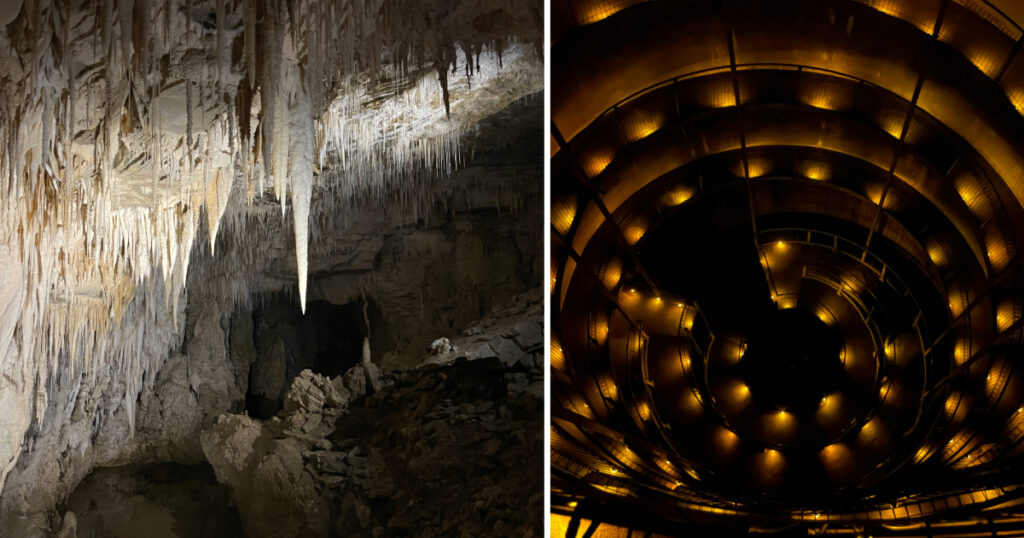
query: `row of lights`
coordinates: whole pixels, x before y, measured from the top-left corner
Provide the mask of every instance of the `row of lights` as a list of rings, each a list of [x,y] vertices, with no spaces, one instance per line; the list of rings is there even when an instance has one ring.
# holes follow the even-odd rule
[[[627,289],[629,294],[637,294],[637,289],[633,287]],[[657,296],[653,299],[659,303],[663,302],[662,296]],[[686,305],[680,302],[678,302],[674,304],[678,308],[682,308]]]

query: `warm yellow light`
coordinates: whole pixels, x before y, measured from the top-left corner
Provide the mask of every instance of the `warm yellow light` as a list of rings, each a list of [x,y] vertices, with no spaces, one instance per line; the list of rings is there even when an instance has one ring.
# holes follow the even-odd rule
[[[565,359],[563,350],[555,335],[552,335],[550,345],[550,358],[551,366],[561,371],[565,371]]]
[[[768,430],[769,434],[777,440],[783,440],[787,438],[793,433],[793,429],[795,425],[795,421],[793,415],[784,410],[780,410],[769,416]]]
[[[829,325],[833,325],[834,321],[832,314],[826,309],[823,307],[815,310],[815,315],[823,322]]]
[[[785,242],[784,242],[780,240],[776,242],[776,248],[780,250],[785,250],[786,246]]]
[[[990,373],[986,376],[985,393],[989,399],[994,400],[999,397],[1000,393],[1004,390],[1009,370],[1001,361],[994,365]]]
[[[954,35],[949,29],[949,25],[945,25],[940,31],[940,40],[949,43],[955,47],[973,64],[988,77],[994,77],[998,72],[1000,64],[1000,51],[996,50],[984,50],[986,49],[967,42],[952,43]]]
[[[571,409],[577,414],[589,418],[594,418],[594,414],[587,403],[583,399],[581,396],[577,395],[569,399],[568,406]]]
[[[966,431],[961,431],[949,439],[943,450],[943,458],[949,458],[956,454],[966,445],[967,441],[971,436],[970,432]]]
[[[576,195],[572,195],[563,197],[556,202],[552,203],[551,212],[551,222],[558,232],[564,236],[567,235],[571,228],[577,211],[577,200]]]
[[[961,397],[958,392],[953,392],[946,400],[944,406],[944,410],[947,417],[952,417],[956,411],[959,405]]]
[[[951,314],[954,318],[959,316],[963,311],[966,306],[966,297],[962,290],[957,285],[953,284],[948,287],[947,295],[949,299],[948,303]]]
[[[592,336],[599,345],[604,345],[607,340],[609,332],[609,327],[606,321],[600,320],[594,323],[592,328],[594,332]]]
[[[618,388],[613,378],[608,374],[604,374],[599,377],[599,387],[606,398],[614,401],[618,399]]]
[[[966,340],[961,339],[956,342],[954,349],[954,361],[957,366],[961,365],[967,360],[969,352],[968,348],[968,344]]]
[[[873,204],[877,205],[881,204],[882,195],[884,188],[883,186],[872,184],[868,184],[864,186],[865,195]]]
[[[819,162],[809,162],[804,165],[803,170],[803,175],[808,178],[814,180],[825,180],[829,178],[830,174],[830,169],[826,164]]]
[[[606,289],[611,290],[615,289],[621,279],[623,266],[622,260],[618,258],[611,258],[604,266],[601,273],[600,278]]]
[[[604,492],[614,495],[624,497],[630,494],[631,490],[628,488],[595,484],[593,486],[597,489]]]
[[[637,221],[636,223],[629,225],[623,232],[624,235],[627,241],[630,245],[635,245],[643,236],[646,232],[646,225]]]
[[[1004,301],[999,304],[997,308],[996,323],[997,329],[1001,332],[1005,331],[1011,327],[1016,321],[1015,309],[1012,301]]]
[[[825,396],[821,399],[817,414],[819,420],[824,419],[829,420],[835,418],[841,406],[842,398],[840,394],[833,394]]]
[[[571,501],[567,504],[570,508],[574,508],[578,506],[578,502],[576,501]]]
[[[801,101],[807,105],[816,108],[828,110],[840,110],[848,107],[850,99],[848,94],[837,87],[814,84],[815,85],[807,85],[801,93]]]
[[[1013,105],[1017,109],[1018,113],[1024,114],[1024,88],[1020,87],[1015,88],[1007,91],[1007,95]]]
[[[958,194],[967,206],[970,208],[974,206],[979,198],[980,186],[977,180],[973,175],[966,174],[962,174],[956,177],[954,185]]]
[[[649,420],[652,414],[650,406],[645,402],[641,402],[637,407],[638,414],[642,420]]]
[[[762,482],[770,484],[778,483],[782,478],[785,464],[783,456],[779,451],[772,449],[765,449],[758,459],[758,466],[760,471],[759,476]]]
[[[731,84],[722,83],[718,85],[718,88],[710,90],[706,103],[706,105],[712,108],[723,108],[736,106],[736,99]]]
[[[820,458],[830,476],[840,475],[849,470],[853,462],[850,449],[844,443],[834,443],[824,447],[819,453]]]
[[[636,245],[643,237],[643,235],[647,233],[647,222],[645,222],[643,218],[638,217],[633,219],[623,232],[623,236],[625,236],[630,245]]]
[[[737,381],[731,392],[731,402],[737,405],[744,405],[750,400],[750,391],[748,386],[741,381]]]
[[[948,260],[944,249],[937,243],[932,243],[927,248],[927,253],[932,262],[937,266],[941,268],[945,266]]]
[[[683,316],[682,323],[683,327],[687,330],[692,330],[693,325],[696,315],[696,311],[692,309],[685,311]]]
[[[663,126],[665,121],[664,116],[658,113],[646,110],[635,110],[629,119],[624,122],[624,130],[626,137],[629,142],[635,142],[651,135]]]
[[[719,455],[731,455],[738,445],[740,440],[736,434],[724,426],[718,426],[714,439],[714,444]]]
[[[865,445],[874,445],[878,446],[886,440],[886,429],[880,417],[876,416],[863,425],[858,435],[858,441]]]
[[[899,139],[902,132],[902,123],[903,115],[893,113],[879,119],[879,126],[893,138]]]
[[[913,9],[912,4],[908,4],[902,0],[863,0],[861,1],[874,9],[890,16],[902,19],[916,26],[924,32],[928,34],[933,34],[934,29],[935,17],[934,12],[929,13],[929,10]]]
[[[581,26],[595,23],[613,15],[637,2],[638,0],[590,0],[586,2],[581,2],[574,4],[577,23]]]
[[[691,390],[687,390],[682,400],[683,408],[689,415],[697,415],[703,411],[703,405],[697,393]]]
[[[684,203],[694,195],[693,189],[684,185],[678,185],[663,194],[660,199],[664,205],[668,207],[674,207]]]
[[[598,176],[612,162],[614,155],[609,153],[601,153],[584,160],[581,164],[585,174],[590,178]]]
[[[748,158],[747,165],[748,176],[751,178],[758,178],[767,174],[771,166],[769,160],[762,158]]]
[[[685,306],[681,303],[677,303],[676,305],[678,308],[682,308]]]
[[[1004,236],[1000,227],[993,223],[991,223],[987,226],[984,239],[986,248],[986,254],[993,268],[998,271],[1005,267],[1009,261],[1011,256],[1011,251]]]

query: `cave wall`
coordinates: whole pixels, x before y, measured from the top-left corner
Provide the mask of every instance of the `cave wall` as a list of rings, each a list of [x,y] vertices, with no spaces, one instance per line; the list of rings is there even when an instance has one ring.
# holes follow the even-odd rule
[[[28,388],[44,384],[45,390],[24,391],[20,394],[35,394],[36,398],[26,398],[4,409],[5,421],[22,420],[28,423],[15,448],[17,456],[6,479],[0,501],[0,535],[22,537],[45,536],[56,527],[51,508],[67,495],[93,468],[127,463],[147,440],[135,429],[145,421],[139,416],[138,404],[143,398],[129,402],[124,395],[148,394],[152,389],[155,374],[168,357],[168,350],[181,347],[183,332],[175,329],[175,324],[162,301],[153,302],[146,295],[139,295],[129,303],[117,332],[104,346],[114,368],[51,369],[48,376],[29,380]],[[149,372],[137,380],[142,386],[128,387],[123,373],[128,370]],[[53,351],[55,361],[70,361],[66,350]],[[86,364],[97,359],[80,357]],[[12,360],[5,365],[19,365],[18,361]]]

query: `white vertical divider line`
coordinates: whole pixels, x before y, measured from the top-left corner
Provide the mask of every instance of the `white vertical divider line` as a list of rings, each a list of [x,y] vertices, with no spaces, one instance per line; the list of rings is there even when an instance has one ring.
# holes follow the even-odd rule
[[[544,367],[545,384],[543,445],[544,449],[543,465],[544,481],[544,536],[551,536],[551,496],[550,453],[551,409],[552,404],[550,367],[551,335],[551,287],[547,285],[551,268],[551,226],[550,219],[551,197],[551,85],[551,0],[544,0],[544,106],[543,125],[544,137],[542,158],[544,163],[544,208],[543,215],[544,261],[543,278],[541,285],[545,293],[544,308]]]

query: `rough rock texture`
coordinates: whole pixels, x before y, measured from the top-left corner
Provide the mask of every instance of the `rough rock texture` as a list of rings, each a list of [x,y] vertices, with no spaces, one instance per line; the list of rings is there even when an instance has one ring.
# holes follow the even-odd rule
[[[360,365],[332,380],[305,370],[286,394],[284,411],[269,421],[258,421],[242,415],[223,415],[202,434],[202,446],[220,481],[231,485],[249,538],[305,536],[479,536],[540,536],[542,532],[543,488],[543,385],[542,304],[539,293],[515,297],[509,306],[496,311],[461,335],[453,338],[447,353],[431,355],[419,368],[379,376]],[[371,394],[363,392],[377,383],[381,390]]]
[[[0,501],[0,535],[24,537],[47,536],[61,528],[61,517],[52,510],[55,504],[66,497],[94,467],[129,463],[136,438],[133,426],[139,423],[123,395],[137,390],[128,388],[116,369],[95,368],[77,372],[73,375],[55,375],[47,381],[49,398],[29,400],[27,409],[4,408],[6,414],[26,413],[31,423],[21,439],[20,453],[7,478]],[[136,301],[126,312],[123,329],[128,333],[138,330],[139,338],[130,342],[112,342],[110,351],[131,349],[133,361],[155,361],[180,338],[165,310],[158,307],[152,314],[156,320],[148,319],[143,301]],[[139,391],[151,386],[152,379],[147,379]]]
[[[182,346],[178,352],[171,355],[157,373],[151,389],[144,391],[140,401],[135,437],[136,443],[129,458],[132,462],[159,462],[196,463],[205,461],[196,436],[200,428],[210,423],[226,409],[237,411],[244,408],[245,382],[248,365],[234,363],[228,353],[228,329],[223,318],[223,307],[217,303],[197,302],[189,305],[186,315],[185,334]]]

